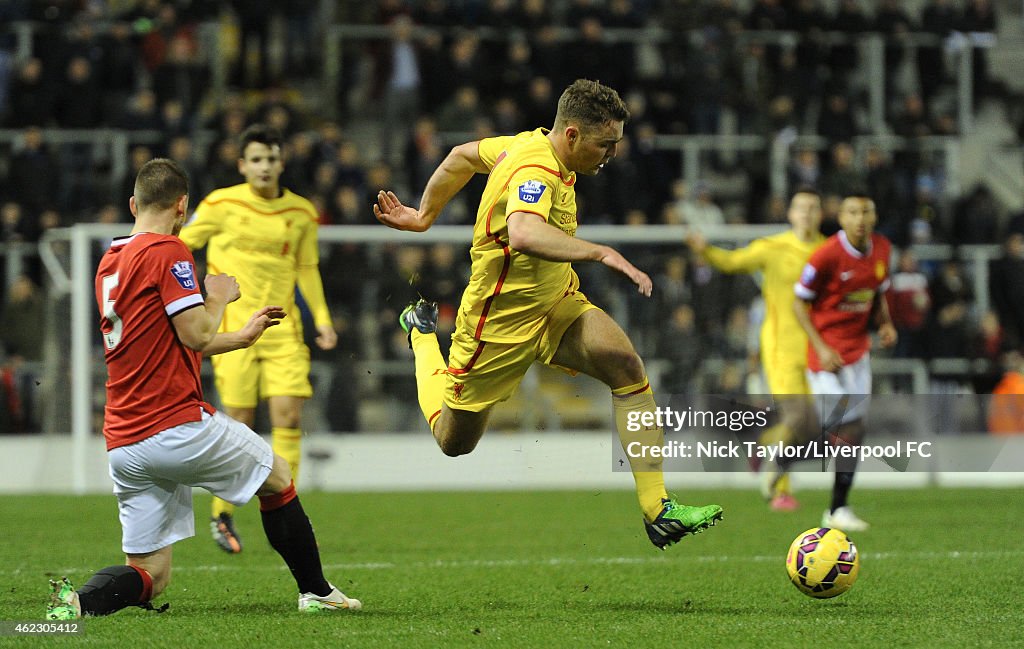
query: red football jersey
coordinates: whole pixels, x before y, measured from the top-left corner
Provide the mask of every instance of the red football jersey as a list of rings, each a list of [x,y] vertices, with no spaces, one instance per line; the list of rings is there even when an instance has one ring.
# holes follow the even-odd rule
[[[839,353],[845,365],[853,364],[870,349],[869,323],[876,294],[888,290],[891,243],[882,235],[873,233],[868,251],[863,254],[850,244],[844,231],[840,231],[831,237],[812,254],[794,290],[798,298],[811,302],[810,316],[812,323],[826,343]],[[813,346],[809,345],[808,368],[816,372],[822,370]]]
[[[202,411],[212,414],[215,410],[203,401],[200,379],[201,353],[190,349],[180,342],[171,321],[173,316],[187,309],[203,305],[204,301],[195,275],[193,255],[177,236],[138,232],[133,236],[116,238],[100,262],[95,280],[95,287],[108,372],[104,433],[108,450],[137,442],[176,425],[200,420]]]

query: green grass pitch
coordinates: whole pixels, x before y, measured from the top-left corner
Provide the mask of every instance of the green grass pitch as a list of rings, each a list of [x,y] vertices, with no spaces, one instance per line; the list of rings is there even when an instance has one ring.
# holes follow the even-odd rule
[[[803,510],[789,514],[771,513],[755,494],[742,491],[684,492],[682,501],[724,505],[725,522],[660,553],[647,542],[631,492],[595,492],[352,494],[305,493],[303,501],[317,532],[328,579],[365,603],[362,613],[314,616],[297,613],[293,581],[262,535],[257,507],[252,503],[237,513],[246,551],[237,556],[224,555],[208,537],[205,520],[210,498],[197,491],[198,537],[176,544],[172,584],[156,603],[171,603],[163,615],[132,608],[110,617],[86,619],[84,637],[0,637],[0,646],[165,647],[495,647],[941,647],[1022,646],[1024,630],[1023,490],[955,489],[890,491],[854,489],[853,505],[874,527],[853,537],[863,557],[859,581],[850,592],[834,600],[816,601],[801,594],[786,580],[785,550],[797,533],[816,525],[828,495],[821,491],[802,492]],[[4,496],[0,501],[0,620],[42,620],[47,594],[47,578],[66,574],[80,586],[95,569],[122,561],[115,500],[112,496]]]

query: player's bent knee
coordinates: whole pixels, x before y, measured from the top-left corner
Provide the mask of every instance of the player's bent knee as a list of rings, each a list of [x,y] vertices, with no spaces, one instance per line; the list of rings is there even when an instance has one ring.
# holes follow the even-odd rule
[[[455,457],[471,453],[475,448],[480,438],[468,439],[461,438],[457,435],[444,435],[436,436],[436,440],[441,450],[446,456]]]
[[[266,496],[279,493],[288,487],[292,481],[291,471],[287,461],[275,453],[273,466],[270,473],[263,484],[257,492],[257,496]]]
[[[632,350],[621,350],[623,351],[610,352],[602,356],[600,366],[602,377],[597,377],[614,389],[629,385],[634,385],[644,381],[646,377],[646,371],[643,363],[638,354]]]

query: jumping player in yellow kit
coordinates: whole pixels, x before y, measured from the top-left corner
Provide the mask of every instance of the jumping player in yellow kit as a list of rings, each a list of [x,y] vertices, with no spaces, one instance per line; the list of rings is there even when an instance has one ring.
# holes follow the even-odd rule
[[[253,310],[252,304],[279,304],[294,314],[296,285],[309,308],[317,331],[316,343],[321,349],[330,350],[338,343],[320,277],[317,241],[317,213],[311,202],[280,186],[280,177],[284,169],[281,134],[275,129],[256,123],[245,130],[240,137],[242,156],[237,165],[246,182],[212,192],[199,204],[192,220],[181,230],[180,237],[191,250],[207,246],[207,264],[209,273],[227,273],[237,277],[243,297],[226,308],[221,328],[227,331],[237,329]],[[212,357],[218,395],[228,415],[252,428],[258,399],[267,399],[272,428],[272,449],[288,461],[293,476],[298,477],[301,449],[301,412],[303,401],[311,396],[309,348],[304,344],[301,318],[293,317],[271,331],[250,348]],[[220,547],[231,554],[243,549],[233,521],[233,505],[215,497],[212,510],[211,534]]]
[[[760,336],[760,351],[762,366],[769,390],[774,396],[781,418],[780,423],[762,433],[761,444],[794,443],[806,439],[814,422],[807,381],[807,336],[796,319],[793,309],[793,287],[811,255],[826,240],[819,230],[822,213],[820,196],[815,190],[802,188],[795,192],[790,202],[787,217],[792,227],[789,231],[755,240],[745,247],[734,250],[727,250],[709,245],[700,232],[690,232],[687,242],[693,252],[702,256],[713,267],[725,273],[761,273],[761,289],[765,304],[765,315]],[[773,463],[762,463],[762,494],[776,511],[790,511],[799,506],[790,489],[788,475]]]
[[[418,209],[403,205],[393,192],[380,191],[374,213],[382,223],[400,230],[425,231],[476,172],[489,175],[476,218],[471,250],[472,276],[461,300],[448,363],[441,355],[436,334],[437,306],[422,300],[406,309],[400,319],[414,351],[419,404],[442,452],[453,457],[472,452],[485,431],[492,407],[512,394],[534,361],[593,376],[610,387],[620,441],[660,446],[663,436],[660,427],[629,433],[626,423],[631,414],[653,411],[656,406],[644,367],[623,329],[582,294],[571,262],[597,261],[627,276],[643,295],[651,295],[652,281],[614,249],[575,238],[577,220],[574,188],[578,174],[595,175],[613,158],[629,113],[617,92],[597,82],[577,79],[560,97],[553,127],[456,145],[429,179]],[[722,510],[718,505],[690,506],[680,504],[666,494],[660,458],[632,458],[630,462],[648,537],[660,549],[721,520]]]

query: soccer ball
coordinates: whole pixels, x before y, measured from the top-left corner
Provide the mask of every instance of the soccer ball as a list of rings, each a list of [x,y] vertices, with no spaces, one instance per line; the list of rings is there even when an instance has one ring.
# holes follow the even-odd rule
[[[811,528],[801,533],[790,546],[786,561],[787,571],[790,579],[797,589],[809,596],[822,599],[835,597],[849,590],[856,581],[859,571],[859,555],[856,547],[842,530],[830,528]]]

